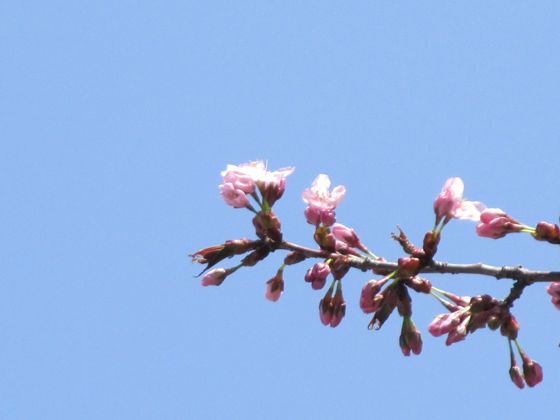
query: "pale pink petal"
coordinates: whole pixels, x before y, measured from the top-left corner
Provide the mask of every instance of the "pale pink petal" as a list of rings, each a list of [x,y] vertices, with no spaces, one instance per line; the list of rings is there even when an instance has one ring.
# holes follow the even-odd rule
[[[461,205],[455,212],[454,217],[458,219],[466,220],[479,221],[481,212],[487,207],[483,203],[476,201],[462,201]]]

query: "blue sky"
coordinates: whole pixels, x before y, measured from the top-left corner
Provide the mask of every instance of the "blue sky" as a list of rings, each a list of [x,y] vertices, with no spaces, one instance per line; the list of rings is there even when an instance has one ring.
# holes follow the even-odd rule
[[[277,304],[264,300],[264,283],[274,274],[283,257],[276,254],[253,269],[241,270],[218,288],[202,288],[187,254],[205,246],[252,234],[249,212],[226,207],[218,195],[219,173],[228,164],[265,158],[271,167],[296,166],[283,199],[276,206],[286,239],[312,246],[312,229],[305,223],[300,195],[318,173],[328,173],[335,185],[344,184],[349,192],[337,212],[339,221],[355,228],[369,248],[391,260],[401,255],[388,236],[399,223],[417,241],[433,222],[432,202],[447,177],[462,176],[468,197],[502,208],[529,225],[542,220],[556,221],[560,213],[558,172],[560,91],[559,2],[265,1],[118,1],[55,1],[4,1],[0,7],[2,58],[0,72],[1,176],[0,419],[120,419],[449,418],[556,418],[560,370],[560,313],[551,305],[542,285],[532,286],[515,306],[522,345],[546,370],[542,385],[520,392],[509,381],[507,343],[499,334],[482,331],[449,348],[425,331],[439,307],[430,298],[415,297],[414,320],[424,333],[423,355],[404,359],[398,347],[399,322],[395,316],[378,332],[367,331],[368,318],[358,308],[359,289],[372,275],[353,271],[345,282],[347,316],[336,330],[319,323],[317,305],[323,293],[314,291],[302,280],[307,264],[287,268],[285,293]],[[494,241],[476,237],[471,222],[455,222],[446,228],[438,257],[453,262],[480,262],[558,270],[558,249],[520,235]],[[487,278],[433,275],[434,285],[459,293],[506,295],[511,283]]]

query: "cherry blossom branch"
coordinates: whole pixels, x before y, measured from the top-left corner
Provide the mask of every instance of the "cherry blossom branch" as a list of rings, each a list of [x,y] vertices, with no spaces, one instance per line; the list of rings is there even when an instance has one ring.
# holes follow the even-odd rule
[[[194,262],[206,265],[202,282],[203,286],[219,286],[227,277],[244,267],[248,269],[278,250],[289,251],[273,277],[266,282],[265,298],[277,302],[284,290],[284,268],[312,259],[319,259],[306,272],[304,279],[315,290],[323,289],[331,278],[325,294],[319,303],[319,317],[324,326],[337,327],[345,316],[346,302],[343,296],[343,279],[351,268],[373,273],[383,277],[368,280],[362,288],[359,307],[365,314],[372,314],[369,329],[379,329],[394,312],[403,319],[399,345],[404,356],[422,352],[422,337],[412,318],[413,293],[437,299],[448,312],[437,315],[427,328],[430,334],[436,337],[447,334],[446,345],[458,343],[482,327],[497,331],[508,340],[510,352],[510,379],[519,388],[535,386],[543,380],[542,368],[523,351],[518,340],[519,324],[512,312],[514,302],[522,297],[525,288],[535,283],[549,282],[547,290],[553,304],[560,310],[560,271],[537,271],[518,266],[494,266],[482,263],[468,264],[456,264],[435,260],[443,230],[451,220],[459,219],[475,221],[477,236],[495,239],[517,233],[526,234],[534,239],[556,245],[560,245],[560,226],[546,222],[539,222],[533,227],[520,222],[499,208],[488,208],[481,202],[464,200],[464,183],[459,177],[449,178],[434,202],[435,223],[425,234],[420,247],[412,243],[401,229],[390,237],[400,245],[405,255],[392,263],[371,252],[360,240],[354,229],[336,222],[335,210],[347,191],[341,184],[331,190],[329,177],[321,173],[301,195],[307,205],[304,214],[307,223],[313,227],[313,238],[319,249],[313,249],[283,240],[280,220],[271,207],[284,193],[286,179],[295,169],[287,168],[269,172],[262,161],[237,166],[230,165],[222,172],[223,180],[219,190],[225,202],[232,207],[249,210],[253,214],[252,223],[255,229],[256,239],[243,238],[232,240],[202,249],[191,255]],[[427,273],[444,274],[471,274],[513,280],[513,285],[504,300],[485,294],[461,297],[432,285],[430,280],[419,275]],[[236,265],[208,270],[220,262],[238,255],[241,259]],[[516,362],[515,348],[522,362],[521,368]]]
[[[521,281],[526,283],[547,282],[555,282],[560,281],[560,271],[542,271],[530,270],[520,266],[494,266],[482,263],[462,264],[457,264],[437,261],[433,261],[430,265],[421,269],[419,273],[462,274],[470,274],[494,277],[497,279],[511,279]],[[367,257],[347,256],[347,264],[363,271],[371,270],[380,275],[386,275],[398,269],[398,263],[379,260]],[[335,258],[338,254],[328,252],[309,248],[285,241],[277,248],[293,251],[305,256],[307,258],[320,258],[324,259]]]

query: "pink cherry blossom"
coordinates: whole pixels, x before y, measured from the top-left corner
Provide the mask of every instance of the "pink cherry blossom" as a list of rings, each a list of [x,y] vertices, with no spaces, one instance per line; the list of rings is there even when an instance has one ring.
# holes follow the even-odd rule
[[[554,306],[558,309],[560,310],[560,282],[552,282],[547,286],[546,290],[551,297],[551,301]]]
[[[224,183],[230,183],[237,189],[249,194],[254,192],[255,188],[255,182],[253,177],[244,170],[242,166],[228,165],[226,170],[220,173],[222,174]]]
[[[337,186],[332,191],[329,191],[331,183],[330,178],[324,174],[319,174],[312,183],[312,186],[304,191],[302,195],[303,200],[312,207],[315,207],[321,210],[333,210],[340,202],[343,198],[346,191],[344,186]]]
[[[276,171],[268,171],[265,162],[261,161],[256,161],[237,165],[227,165],[226,170],[221,172],[225,182],[230,182],[238,189],[240,189],[247,193],[251,193],[254,191],[256,182],[260,182],[264,184],[271,183],[277,183],[284,179],[294,171],[294,167],[288,167],[280,169]]]
[[[228,182],[220,185],[220,193],[227,204],[235,208],[242,208],[247,206],[249,202],[247,197],[244,191],[235,188],[233,184]]]
[[[202,283],[201,281],[202,286],[207,286],[211,285],[218,286],[222,283],[227,276],[227,271],[222,268],[218,268],[210,271],[203,276]]]
[[[328,226],[332,225],[335,221],[334,210],[343,198],[346,191],[344,186],[337,186],[330,192],[331,182],[327,174],[319,174],[312,183],[311,187],[304,190],[302,194],[302,200],[308,204],[305,213],[306,219],[310,224],[317,225],[321,222]]]
[[[447,180],[440,193],[436,198],[434,202],[434,210],[436,214],[436,225],[443,219],[449,219],[454,218],[478,221],[480,217],[480,213],[486,206],[478,201],[468,201],[463,199],[464,184],[460,177],[452,177]]]
[[[285,178],[293,172],[294,168],[290,167],[280,169],[276,171],[268,171],[263,161],[256,161],[239,165],[227,165],[226,170],[221,172],[223,179],[223,185],[231,184],[228,190],[241,191],[248,194],[253,194],[257,186],[261,192],[271,205],[282,196],[285,188]],[[227,200],[226,202],[231,205]]]

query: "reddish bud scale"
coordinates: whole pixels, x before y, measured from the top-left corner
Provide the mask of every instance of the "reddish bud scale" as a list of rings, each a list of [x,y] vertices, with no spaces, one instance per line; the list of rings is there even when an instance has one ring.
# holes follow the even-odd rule
[[[435,233],[429,230],[424,236],[423,245],[423,250],[425,254],[424,258],[428,261],[431,261],[435,254],[436,254],[438,245],[440,240],[440,236],[439,233]]]
[[[294,251],[286,255],[284,259],[284,264],[287,265],[294,265],[299,263],[305,260],[306,256],[298,252]]]
[[[331,272],[335,280],[339,280],[343,278],[349,270],[351,268],[348,264],[348,257],[344,256],[338,256],[330,265]]]
[[[397,277],[402,279],[406,279],[417,275],[421,268],[421,262],[418,258],[410,257],[405,257],[403,258],[399,258],[398,260]]]
[[[336,250],[336,240],[332,234],[329,228],[324,226],[319,226],[316,230],[314,234],[314,239],[321,249],[326,251],[333,252]]]
[[[519,329],[519,325],[517,321],[514,316],[508,313],[503,317],[502,316],[502,321],[500,329],[501,334],[511,340],[515,340],[517,337]]]
[[[375,313],[373,317],[368,326],[369,329],[380,329],[382,326],[390,316],[396,307],[397,306],[398,296],[395,285],[391,284],[385,288],[382,295],[377,295],[382,297],[381,298],[378,304],[379,308]]]
[[[403,317],[410,317],[412,314],[412,302],[409,294],[407,289],[402,282],[398,282],[395,287],[397,292],[398,299],[397,297],[397,307],[399,314]]]
[[[226,258],[230,258],[234,255],[242,254],[256,247],[259,241],[253,241],[246,238],[234,240],[229,240],[222,244],[209,247],[198,251],[191,255],[193,262],[203,264],[207,264],[206,270],[207,270],[219,262]]]
[[[404,252],[410,255],[418,256],[423,255],[423,250],[417,247],[412,243],[410,242],[408,238],[404,232],[401,228],[397,226],[399,230],[399,235],[392,234],[391,237],[396,241],[397,241],[402,248]]]
[[[245,257],[241,262],[243,266],[250,267],[256,265],[260,261],[267,257],[270,252],[269,248],[265,246],[261,245],[260,247],[256,249]]]
[[[256,234],[260,239],[269,241],[276,244],[280,244],[282,240],[281,225],[279,220],[271,210],[269,213],[259,212],[253,219],[253,225],[254,225]]]

